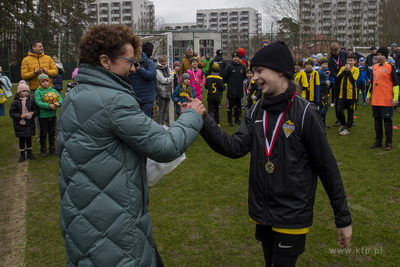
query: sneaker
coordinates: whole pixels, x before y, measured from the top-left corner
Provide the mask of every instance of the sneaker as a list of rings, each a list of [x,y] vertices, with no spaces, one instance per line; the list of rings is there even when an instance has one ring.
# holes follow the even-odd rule
[[[339,130],[338,128],[338,133],[342,132],[345,128],[346,130],[346,126],[340,126]]]
[[[331,107],[334,107],[334,103],[331,103]]]
[[[233,126],[233,123],[232,122],[228,122],[228,126]]]
[[[235,123],[240,125],[241,123],[241,121],[239,120],[235,120]]]
[[[392,144],[386,144],[384,148],[383,149],[383,150],[388,151],[390,151],[392,148]]]
[[[340,132],[338,133],[343,136],[351,134],[350,133],[350,131],[346,129],[345,129]]]
[[[40,152],[41,157],[47,157],[47,150],[41,150],[41,154]]]
[[[382,147],[382,143],[378,143],[376,142],[369,147],[372,149],[373,149],[377,148]]]
[[[342,126],[341,125],[340,121],[336,121],[333,126],[336,127]]]
[[[368,105],[364,102],[363,105],[364,106]]]
[[[55,148],[50,148],[49,153],[51,155],[57,155],[57,152]]]
[[[330,128],[330,126],[326,125],[324,127],[325,131],[326,130]]]

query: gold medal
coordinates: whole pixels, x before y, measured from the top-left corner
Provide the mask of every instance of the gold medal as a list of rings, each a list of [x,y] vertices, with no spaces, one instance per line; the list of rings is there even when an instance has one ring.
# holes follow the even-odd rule
[[[265,170],[266,168],[267,173],[272,174],[274,171],[274,164],[272,162],[268,161],[265,165]]]

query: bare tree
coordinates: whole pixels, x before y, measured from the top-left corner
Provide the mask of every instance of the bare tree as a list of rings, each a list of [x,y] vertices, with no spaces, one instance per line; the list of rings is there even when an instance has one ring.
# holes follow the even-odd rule
[[[266,14],[272,17],[275,21],[279,21],[283,18],[291,18],[293,19],[295,23],[300,23],[301,14],[300,13],[301,11],[299,7],[300,7],[302,0],[265,0],[263,3],[263,7],[265,14]],[[273,12],[270,11],[273,10]]]

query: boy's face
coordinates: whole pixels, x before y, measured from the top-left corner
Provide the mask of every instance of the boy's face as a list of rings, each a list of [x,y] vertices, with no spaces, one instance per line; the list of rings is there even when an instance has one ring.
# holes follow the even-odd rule
[[[29,91],[27,90],[23,90],[25,91],[22,91],[19,93],[20,97],[25,98],[29,95]]]
[[[352,58],[347,58],[347,62],[350,66],[351,69],[354,65],[355,64],[355,60]]]
[[[253,72],[249,71],[246,73],[247,80],[248,78],[249,80],[253,78],[254,75]]]
[[[380,53],[378,53],[377,56],[378,62],[381,63],[385,63],[386,59],[386,57]]]
[[[198,69],[198,63],[195,59],[194,62],[193,60],[191,64],[192,68],[196,69],[197,67]]]
[[[240,58],[236,56],[235,55],[232,59],[232,62],[236,64],[239,63]]]
[[[43,88],[48,88],[49,86],[49,80],[45,79],[43,79],[40,84],[42,87]]]
[[[325,63],[322,63],[320,67],[321,67],[322,70],[324,70],[328,67],[328,63],[327,62],[323,62]]]
[[[309,63],[307,63],[306,62],[305,67],[307,71],[311,71],[313,67],[313,65]]]
[[[365,61],[361,61],[359,62],[361,66],[364,66],[365,65]]]
[[[185,78],[183,81],[184,84],[189,85],[190,81],[190,78]]]
[[[180,68],[180,66],[177,66],[174,68],[175,72],[179,72]]]
[[[378,63],[378,59],[373,59],[373,64],[374,64]]]
[[[259,85],[261,89],[263,94],[270,95],[276,95],[282,93],[282,90],[286,90],[286,88],[282,88],[283,80],[285,79],[282,74],[275,71],[271,69],[259,66],[256,66],[252,68],[254,72],[254,76],[253,80]]]

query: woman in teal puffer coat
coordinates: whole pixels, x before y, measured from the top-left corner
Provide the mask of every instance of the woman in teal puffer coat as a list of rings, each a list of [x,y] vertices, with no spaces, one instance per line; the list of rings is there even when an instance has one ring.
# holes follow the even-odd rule
[[[140,52],[140,41],[133,33],[131,28],[120,25],[95,25],[82,37],[79,56],[80,66],[76,78],[78,85],[66,96],[60,115],[60,129],[58,137],[58,152],[60,168],[59,181],[61,200],[60,220],[62,233],[65,240],[67,266],[163,266],[153,241],[151,221],[148,208],[149,202],[149,193],[146,175],[146,157],[159,162],[169,162],[181,155],[195,139],[203,124],[202,116],[205,112],[204,106],[198,101],[194,100],[191,104],[191,108],[185,110],[177,121],[166,131],[142,112],[130,84],[128,74],[136,70],[136,60]]]

